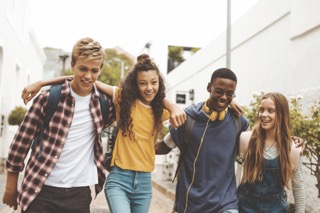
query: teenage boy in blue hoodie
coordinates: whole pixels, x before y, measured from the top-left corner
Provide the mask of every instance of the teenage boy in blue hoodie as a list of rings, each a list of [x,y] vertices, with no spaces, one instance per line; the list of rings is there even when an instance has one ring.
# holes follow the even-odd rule
[[[168,152],[177,145],[180,150],[184,149],[183,162],[179,172],[176,191],[175,211],[179,212],[226,213],[234,213],[238,212],[237,197],[237,189],[235,175],[235,158],[237,131],[236,125],[231,113],[235,113],[228,108],[235,95],[237,80],[236,74],[227,68],[222,68],[213,72],[211,79],[207,86],[207,90],[210,94],[208,100],[186,108],[185,113],[195,120],[187,145],[183,140],[186,124],[176,129],[170,127],[170,133],[165,137],[164,141],[157,143],[156,148],[158,154],[163,154]],[[239,120],[241,132],[249,129],[249,122],[243,115],[238,118]]]

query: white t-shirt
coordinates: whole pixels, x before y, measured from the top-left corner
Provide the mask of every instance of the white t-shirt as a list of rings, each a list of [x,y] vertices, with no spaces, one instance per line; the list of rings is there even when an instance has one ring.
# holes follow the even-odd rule
[[[90,112],[89,107],[91,96],[91,94],[83,97],[77,95],[71,88],[71,93],[75,100],[75,108],[72,123],[64,146],[58,161],[45,183],[45,185],[68,188],[71,187],[90,186],[98,183],[98,177],[97,168],[94,161],[94,152],[95,130],[94,124]]]

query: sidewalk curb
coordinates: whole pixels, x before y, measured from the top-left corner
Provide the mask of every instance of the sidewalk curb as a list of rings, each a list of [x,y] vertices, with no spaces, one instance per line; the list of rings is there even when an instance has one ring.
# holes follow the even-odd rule
[[[162,193],[168,197],[173,201],[175,200],[175,190],[171,189],[167,189],[164,185],[159,182],[155,180],[152,180],[152,186],[156,189],[160,191]]]

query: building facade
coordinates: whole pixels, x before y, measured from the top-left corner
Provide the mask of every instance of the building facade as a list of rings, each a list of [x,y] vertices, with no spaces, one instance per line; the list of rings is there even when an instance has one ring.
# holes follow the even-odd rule
[[[231,69],[237,74],[238,80],[236,101],[244,105],[249,104],[252,97],[252,93],[262,91],[277,91],[289,95],[301,94],[314,97],[314,93],[308,94],[308,91],[319,91],[320,87],[320,61],[318,57],[320,53],[320,16],[317,11],[320,7],[320,2],[314,0],[310,1],[296,0],[261,0],[246,14],[231,26]],[[206,89],[207,84],[210,80],[211,74],[215,69],[226,66],[226,34],[224,33],[215,39],[207,46],[203,48],[166,76],[169,99],[175,100],[180,91],[185,91],[194,90],[194,102],[204,101],[208,96]],[[190,101],[185,104],[190,105]]]
[[[30,27],[28,15],[28,0],[21,1],[19,0],[0,0],[0,82],[0,158],[5,158],[7,155],[7,151],[17,128],[8,125],[8,117],[11,111],[17,106],[24,106],[21,96],[22,89],[28,84],[42,78],[43,65],[46,58],[42,49],[39,45],[36,36]]]

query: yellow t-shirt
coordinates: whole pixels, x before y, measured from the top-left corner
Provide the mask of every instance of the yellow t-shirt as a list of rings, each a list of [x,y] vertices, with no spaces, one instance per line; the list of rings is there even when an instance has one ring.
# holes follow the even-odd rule
[[[129,170],[145,172],[150,172],[154,170],[155,158],[155,150],[154,146],[155,142],[155,135],[152,135],[154,124],[153,114],[151,106],[145,105],[141,101],[137,99],[134,105],[131,110],[131,114],[133,127],[132,129],[135,134],[135,141],[130,139],[128,135],[124,137],[122,134],[122,130],[120,128],[119,130],[115,144],[111,165],[112,166],[116,165],[121,168]],[[119,107],[118,98],[122,89],[115,87],[113,97],[113,101],[115,105],[116,109],[116,120],[119,121],[120,105]],[[161,119],[164,121],[169,119],[170,114],[165,108]]]

